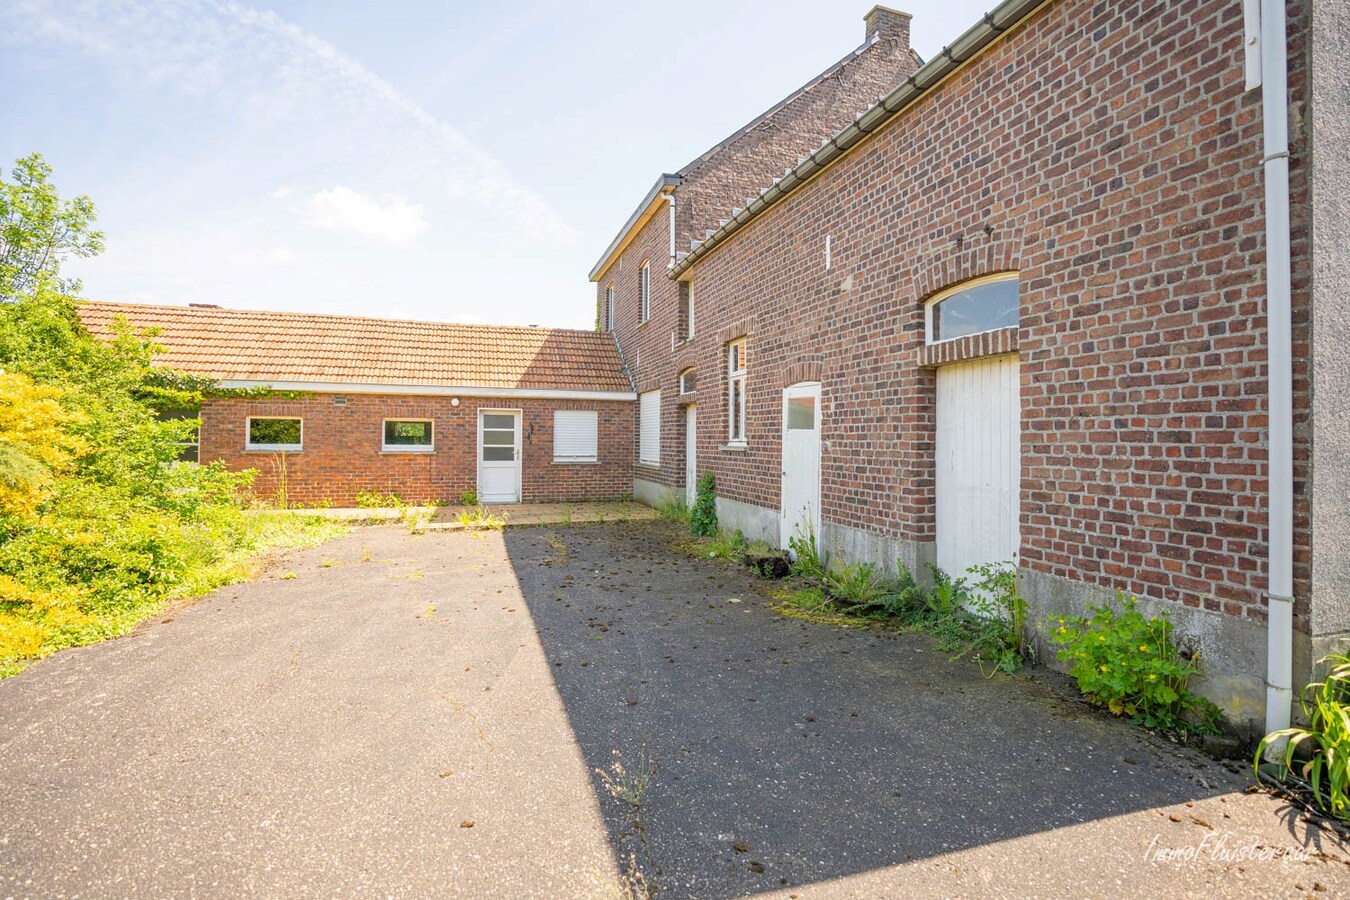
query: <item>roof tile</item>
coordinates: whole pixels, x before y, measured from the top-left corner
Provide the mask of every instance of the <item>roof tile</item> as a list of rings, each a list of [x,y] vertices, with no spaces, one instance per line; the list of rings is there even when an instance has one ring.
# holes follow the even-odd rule
[[[482,387],[551,390],[632,391],[611,334],[564,329],[453,324],[300,313],[115,303],[86,301],[76,310],[85,327],[98,338],[111,337],[118,316],[135,328],[158,328],[155,341],[166,349],[156,360],[161,365],[222,380]]]

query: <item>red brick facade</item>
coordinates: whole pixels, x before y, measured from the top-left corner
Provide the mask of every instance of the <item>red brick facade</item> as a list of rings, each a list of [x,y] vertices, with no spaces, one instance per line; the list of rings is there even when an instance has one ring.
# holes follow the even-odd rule
[[[209,400],[202,409],[201,461],[223,460],[231,469],[256,468],[255,494],[268,500],[277,498],[280,453],[245,450],[245,423],[248,416],[299,416],[304,420],[303,451],[285,454],[286,497],[290,504],[352,506],[359,491],[393,492],[410,503],[457,502],[462,492],[475,489],[478,409],[522,409],[521,429],[522,457],[521,485],[523,502],[544,502],[621,499],[631,492],[633,484],[633,402],[462,397],[457,408],[448,396],[346,394],[345,405],[335,405],[335,395],[317,394],[298,400]],[[598,463],[555,463],[553,459],[553,412],[566,409],[598,411]],[[434,423],[434,453],[382,452],[382,423],[385,418],[431,419]]]
[[[934,540],[934,366],[945,361],[924,348],[924,299],[968,278],[1010,270],[1020,271],[1020,327],[988,352],[1017,351],[1021,366],[1021,565],[1033,571],[1261,622],[1265,616],[1266,438],[1263,211],[1260,95],[1243,89],[1242,5],[1218,0],[1113,3],[1063,0],[1048,5],[842,159],[708,255],[690,270],[698,336],[671,350],[677,314],[675,286],[653,277],[652,321],[637,327],[627,274],[618,277],[618,342],[642,389],[663,389],[663,472],[639,476],[669,485],[683,484],[683,412],[677,408],[676,374],[689,365],[698,370],[699,468],[715,472],[722,497],[772,510],[779,504],[781,388],[815,370],[823,384],[822,510],[824,520],[920,544]],[[1298,597],[1306,604],[1307,235],[1305,145],[1296,129],[1293,150]],[[748,449],[726,450],[725,341],[749,336]],[[663,235],[643,234],[625,259],[661,258]],[[1290,2],[1290,45],[1301,47],[1307,9]],[[1289,83],[1295,104],[1303,96],[1303,56],[1293,51]],[[831,237],[832,266],[824,266],[825,237]]]
[[[842,128],[916,69],[918,62],[910,49],[909,16],[878,8],[868,22],[868,43],[832,70],[685,168],[675,192],[676,249],[682,251],[733,210]],[[605,323],[604,308],[608,289],[614,289],[613,330],[638,392],[662,389],[661,468],[639,467],[638,478],[672,487],[684,484],[684,404],[695,398],[678,394],[677,373],[695,362],[694,347],[683,342],[688,326],[682,314],[679,285],[667,277],[670,243],[669,215],[663,212],[650,218],[616,259],[597,278],[598,323]],[[650,259],[650,319],[640,322],[640,267]],[[704,393],[715,385],[713,371],[700,364],[698,373]],[[697,310],[707,305],[695,299]]]

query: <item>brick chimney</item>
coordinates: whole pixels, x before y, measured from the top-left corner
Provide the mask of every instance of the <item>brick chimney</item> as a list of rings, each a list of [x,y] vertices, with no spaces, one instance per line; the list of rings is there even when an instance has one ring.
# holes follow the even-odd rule
[[[865,39],[870,41],[874,35],[883,41],[891,41],[895,43],[893,50],[908,52],[910,48],[910,27],[912,18],[911,14],[879,5],[873,7],[864,17],[866,29]]]

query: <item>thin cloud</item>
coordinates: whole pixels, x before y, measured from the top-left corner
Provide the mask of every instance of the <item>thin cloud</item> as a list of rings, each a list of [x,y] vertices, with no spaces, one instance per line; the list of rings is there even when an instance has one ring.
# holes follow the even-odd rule
[[[510,225],[538,238],[570,243],[577,235],[551,205],[496,159],[348,54],[272,12],[233,2],[193,0],[14,0],[0,16],[1,42],[50,41],[78,49],[126,79],[153,83],[217,105],[245,122],[289,125],[300,133],[299,121],[314,122],[342,136],[342,147],[373,167],[394,153],[403,154],[403,171],[412,171],[446,201],[472,204],[474,215],[506,216]]]
[[[317,227],[332,231],[346,233],[394,244],[408,243],[427,231],[428,225],[422,207],[410,203],[403,197],[393,194],[387,194],[379,198],[374,198],[340,185],[316,192],[306,199],[300,210],[305,221]]]

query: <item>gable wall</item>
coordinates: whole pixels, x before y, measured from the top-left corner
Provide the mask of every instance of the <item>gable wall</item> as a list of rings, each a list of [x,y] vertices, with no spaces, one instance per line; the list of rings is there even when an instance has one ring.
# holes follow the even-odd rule
[[[691,270],[701,335],[684,356],[696,356],[701,373],[721,375],[725,339],[748,331],[750,363],[749,452],[725,453],[725,377],[700,380],[700,467],[715,471],[721,497],[773,510],[779,504],[781,387],[806,376],[823,380],[823,519],[885,539],[921,561],[934,538],[934,374],[921,366],[924,299],[968,277],[1020,269],[1022,461],[1021,565],[1084,597],[1102,597],[1117,587],[1160,602],[1260,624],[1265,618],[1266,435],[1263,222],[1259,92],[1243,92],[1241,4],[1213,0],[1112,3],[1065,0],[1050,5],[865,144],[710,254]],[[1296,131],[1293,155],[1298,610],[1307,613],[1307,232],[1303,141]],[[1306,16],[1301,3],[1291,2],[1291,43],[1299,47]],[[1291,56],[1291,90],[1301,97],[1303,57]],[[832,234],[834,266],[824,269],[823,241]],[[1263,630],[1244,632],[1252,655]]]

